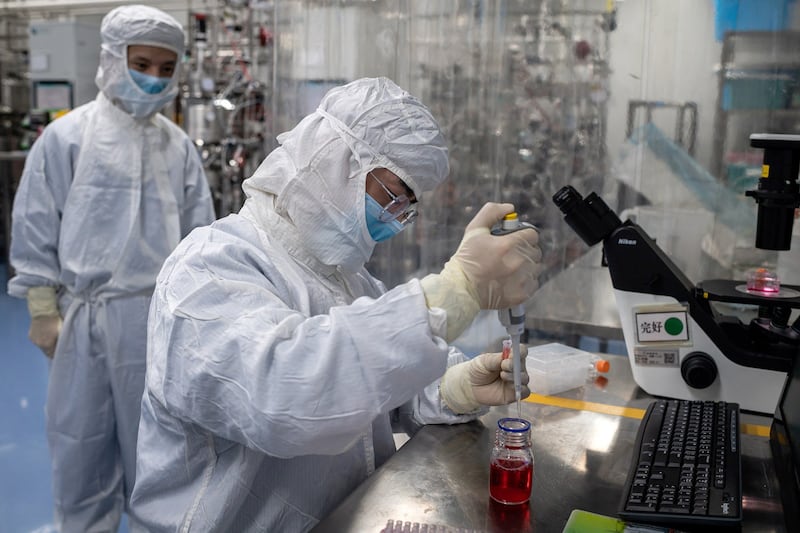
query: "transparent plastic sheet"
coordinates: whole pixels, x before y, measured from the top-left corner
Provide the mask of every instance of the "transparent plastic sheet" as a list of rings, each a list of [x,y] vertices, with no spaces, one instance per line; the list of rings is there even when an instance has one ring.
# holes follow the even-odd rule
[[[738,234],[753,232],[756,211],[755,202],[744,195],[727,187],[713,176],[680,146],[665,135],[663,131],[652,123],[646,123],[634,131],[629,141],[635,146],[639,145],[652,152],[654,156],[664,163],[676,181],[686,187],[693,195],[698,205],[713,213],[717,221],[727,226]],[[662,203],[663,199],[649,195],[646,186],[640,186],[640,192],[651,199],[654,204]],[[658,179],[663,180],[670,179],[662,174]]]
[[[327,88],[363,76],[388,76],[422,100],[442,126],[450,146],[451,175],[447,182],[420,200],[420,217],[412,229],[378,246],[368,268],[390,287],[441,268],[460,242],[464,227],[485,201],[513,202],[522,219],[540,226],[542,246],[549,265],[543,279],[564,268],[570,259],[565,256],[565,244],[574,240],[550,198],[564,183],[598,187],[607,175],[605,138],[608,67],[608,27],[604,27],[606,0],[504,0],[499,2],[402,0],[353,1],[325,0],[298,0],[275,3],[276,41],[274,116],[275,134],[285,131],[312,110]]]
[[[750,267],[774,261],[774,254],[754,248],[757,207],[756,203],[741,192],[732,189],[716,179],[689,154],[652,123],[646,123],[635,130],[623,147],[614,163],[614,176],[638,194],[635,200],[622,200],[618,210],[622,219],[631,218],[643,228],[692,280],[697,281],[711,277],[741,277]]]

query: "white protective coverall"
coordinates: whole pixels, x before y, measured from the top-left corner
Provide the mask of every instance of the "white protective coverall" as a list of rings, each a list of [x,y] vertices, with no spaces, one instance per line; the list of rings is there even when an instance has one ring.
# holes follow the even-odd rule
[[[128,76],[126,44],[155,44],[182,53],[184,35],[180,24],[159,10],[139,6],[120,8],[107,15],[101,28],[103,47],[96,81],[101,90],[95,100],[74,110],[47,126],[29,153],[13,207],[11,262],[17,274],[8,282],[8,293],[23,299],[31,287],[56,287],[63,324],[49,371],[46,418],[48,440],[51,451],[56,522],[61,532],[115,531],[132,490],[135,472],[135,449],[145,371],[147,314],[156,277],[166,257],[193,228],[213,222],[214,214],[209,189],[196,148],[184,132],[164,116],[151,114],[138,120],[112,102],[122,103],[117,90]],[[142,101],[168,100],[164,94],[143,96]],[[175,97],[175,80],[167,90]]]
[[[365,178],[368,170],[382,166],[395,172],[418,197],[444,180],[448,172],[447,146],[434,119],[420,102],[385,78],[358,80],[328,93],[317,110],[292,130],[278,137],[280,144],[243,185],[248,197],[242,211],[192,233],[167,260],[158,280],[150,315],[147,377],[138,447],[137,480],[132,499],[132,525],[150,532],[308,531],[395,452],[392,422],[414,429],[422,424],[465,422],[486,411],[457,416],[439,402],[438,379],[448,366],[466,359],[444,341],[445,313],[429,310],[419,281],[414,279],[389,291],[362,266],[375,248],[365,221]]]

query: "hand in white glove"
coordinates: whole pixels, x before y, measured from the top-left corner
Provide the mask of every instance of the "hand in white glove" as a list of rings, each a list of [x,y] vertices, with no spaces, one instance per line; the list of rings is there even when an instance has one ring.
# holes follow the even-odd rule
[[[491,235],[490,229],[515,209],[512,204],[486,203],[466,227],[464,236],[456,252],[445,265],[441,273],[426,276],[421,282],[428,307],[439,307],[447,312],[447,340],[451,341],[458,337],[471,322],[480,309],[501,309],[521,304],[530,298],[538,287],[538,276],[541,270],[539,263],[542,255],[538,245],[538,231],[529,228],[501,236]]]
[[[52,358],[54,354],[59,334],[61,329],[62,321],[58,308],[56,292],[54,287],[31,287],[27,293],[28,308],[31,316],[31,323],[29,331],[29,338],[36,346],[40,348],[47,357]]]
[[[455,365],[447,369],[440,383],[440,396],[453,413],[462,414],[474,412],[483,405],[490,406],[505,405],[515,401],[515,396],[512,358],[503,359],[502,353],[484,353],[466,362]],[[524,366],[528,348],[522,344],[520,350],[522,366],[521,373],[521,399],[531,395],[528,387],[529,377]]]

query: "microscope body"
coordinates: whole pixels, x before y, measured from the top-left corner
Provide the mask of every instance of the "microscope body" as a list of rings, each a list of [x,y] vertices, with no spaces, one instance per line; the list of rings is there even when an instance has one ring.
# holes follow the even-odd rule
[[[705,285],[735,290],[745,283],[728,280],[714,280],[693,285],[645,232],[642,228],[634,224],[626,223],[613,232],[603,243],[634,381],[650,395],[683,399],[737,402],[742,409],[771,414],[777,404],[796,344],[781,341],[759,331],[759,326],[743,323],[738,317],[722,315],[714,310],[712,301],[721,301],[717,292],[709,293]],[[772,305],[776,301],[744,293],[735,301],[754,305]],[[790,301],[782,300],[780,304],[800,307],[800,298],[796,297]]]
[[[552,199],[565,215],[565,220],[589,246],[602,241],[634,379],[641,388],[652,395],[680,399],[737,402],[743,410],[773,414],[792,361],[800,352],[800,319],[790,326],[788,320],[792,310],[800,307],[800,287],[783,286],[773,294],[749,290],[745,281],[711,280],[693,284],[640,226],[629,221],[623,222],[594,192],[584,198],[571,187],[566,185]],[[751,138],[751,145],[765,149],[765,162],[758,190],[748,192],[759,204],[756,247],[783,250],[789,247],[794,211],[800,203],[797,181],[800,158],[800,136],[755,134]],[[758,307],[758,318],[745,323],[735,316],[722,314],[714,302],[743,304]]]

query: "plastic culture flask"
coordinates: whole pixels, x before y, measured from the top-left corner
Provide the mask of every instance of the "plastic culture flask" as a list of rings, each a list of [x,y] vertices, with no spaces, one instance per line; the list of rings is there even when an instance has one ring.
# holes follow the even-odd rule
[[[603,374],[610,371],[610,362],[592,353],[556,343],[551,343],[529,348],[526,360],[526,368],[530,378],[529,387],[533,393],[544,395],[552,395],[583,386],[590,382],[602,388],[608,380]]]
[[[525,503],[530,499],[531,493],[534,460],[531,445],[530,422],[520,418],[502,418],[498,422],[495,438],[490,460],[490,474],[489,489],[491,498],[500,503],[508,505],[516,505]]]

